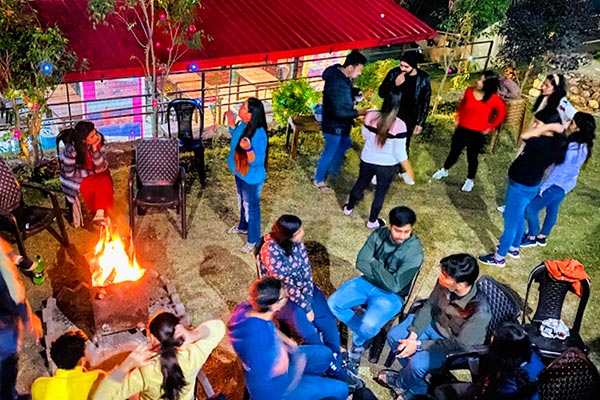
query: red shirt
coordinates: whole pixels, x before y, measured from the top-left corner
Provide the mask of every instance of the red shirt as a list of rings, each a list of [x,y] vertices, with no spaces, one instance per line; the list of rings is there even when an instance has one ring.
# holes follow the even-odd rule
[[[485,102],[476,99],[473,92],[473,88],[471,87],[466,89],[465,93],[462,100],[457,109],[457,114],[458,126],[479,132],[491,131],[497,128],[502,122],[506,115],[506,106],[498,94],[494,94]]]

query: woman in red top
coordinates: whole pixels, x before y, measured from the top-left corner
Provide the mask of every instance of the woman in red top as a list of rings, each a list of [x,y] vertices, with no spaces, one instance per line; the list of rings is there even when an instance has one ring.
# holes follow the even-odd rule
[[[468,169],[467,178],[461,190],[467,192],[472,191],[478,165],[478,156],[485,142],[485,136],[497,128],[505,118],[506,112],[506,106],[497,93],[499,84],[499,76],[492,71],[484,71],[476,86],[467,89],[457,111],[457,127],[452,137],[451,148],[443,167],[432,175],[434,179],[439,180],[448,176],[448,171],[456,162],[465,147],[467,147],[467,153]]]

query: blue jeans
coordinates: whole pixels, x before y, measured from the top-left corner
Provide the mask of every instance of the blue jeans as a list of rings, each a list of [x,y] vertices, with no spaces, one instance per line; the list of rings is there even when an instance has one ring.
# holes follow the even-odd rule
[[[515,248],[519,248],[521,244],[525,229],[525,211],[530,202],[532,201],[538,192],[540,185],[532,186],[526,186],[510,180],[507,190],[505,202],[505,209],[503,214],[504,220],[504,228],[503,233],[500,238],[497,253],[500,257],[505,257],[511,247]]]
[[[379,288],[375,286],[362,277],[357,277],[344,283],[329,297],[328,304],[333,314],[353,331],[353,343],[357,346],[362,346],[368,340],[376,336],[380,329],[402,309],[403,301],[402,297],[394,293]],[[361,318],[351,308],[357,306],[366,304],[367,309]]]
[[[18,398],[16,388],[18,368],[18,342],[19,332],[15,322],[13,327],[6,322],[6,326],[0,328],[0,399],[13,400]],[[1,322],[4,326],[5,321]]]
[[[323,132],[323,136],[325,141],[323,150],[317,164],[314,180],[316,182],[324,182],[327,175],[330,177],[337,175],[340,170],[345,157],[345,155],[351,146],[351,140],[350,135],[344,135],[332,134]]]
[[[527,208],[526,215],[529,229],[528,236],[537,236],[539,233],[547,237],[556,223],[560,205],[565,198],[566,194],[562,188],[556,185],[552,185],[541,194],[538,194],[531,202]],[[540,233],[539,213],[544,208],[547,210],[542,228]]]
[[[295,303],[291,301],[287,301],[285,306],[280,310],[276,316],[277,320],[281,321],[295,333],[303,339],[306,344],[324,344],[335,353],[340,353],[340,347],[341,343],[336,321],[328,306],[327,301],[318,286],[314,285],[312,306],[314,314],[314,321],[310,322],[306,316],[306,312]],[[321,341],[321,333],[323,337]]]
[[[261,221],[260,198],[261,192],[264,182],[262,182],[255,184],[249,184],[237,176],[235,176],[236,185],[238,197],[238,204],[240,208],[240,220],[237,229],[248,232],[247,241],[253,245],[259,241],[261,234]]]
[[[446,355],[444,351],[427,350],[414,353],[411,357],[399,359],[400,364],[404,367],[399,371],[398,379],[394,384],[413,394],[426,394],[428,387],[424,379],[428,372],[441,367]],[[387,340],[388,344],[393,351],[397,349],[399,340],[407,338],[411,333],[408,329],[413,323],[415,315],[410,313],[401,323],[390,330],[387,335]],[[434,340],[445,339],[437,331],[431,323],[420,336],[418,336],[417,340]]]

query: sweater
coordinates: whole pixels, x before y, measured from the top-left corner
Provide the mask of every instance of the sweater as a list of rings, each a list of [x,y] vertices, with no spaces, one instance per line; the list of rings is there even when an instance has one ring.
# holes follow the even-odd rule
[[[370,164],[385,166],[393,166],[408,159],[406,148],[406,125],[401,119],[397,118],[389,131],[384,147],[380,147],[377,141],[377,131],[376,129],[378,116],[381,114],[377,111],[370,111],[366,114],[364,124],[362,128],[362,135],[365,141],[361,154],[361,160]]]
[[[474,95],[474,89],[469,86],[466,90],[457,110],[458,126],[478,132],[482,132],[495,130],[502,122],[506,115],[506,106],[498,94],[494,94],[485,102],[476,99]]]
[[[349,135],[354,120],[358,115],[358,111],[354,109],[354,103],[352,81],[342,72],[340,63],[326,68],[322,76],[325,82],[323,93],[323,110],[321,127],[324,133],[342,135]]]
[[[262,276],[272,276],[278,278],[283,284],[286,290],[289,300],[295,303],[307,313],[312,312],[313,287],[312,271],[306,248],[303,242],[294,244],[292,248],[291,254],[287,256],[284,249],[269,235],[265,235],[264,239],[264,243],[260,251],[260,268]]]
[[[249,169],[246,175],[241,175],[236,169],[235,161],[234,157],[235,153],[235,149],[241,138],[246,127],[246,123],[241,121],[233,128],[229,129],[231,136],[230,149],[227,160],[230,170],[238,177],[249,184],[255,184],[263,182],[266,178],[265,162],[268,142],[267,134],[263,128],[258,128],[251,140],[251,145],[254,151],[255,157],[254,161],[249,163]]]
[[[108,168],[108,163],[101,151],[100,146],[97,150],[88,152],[90,153],[93,169],[88,169],[76,166],[76,156],[77,154],[75,148],[72,144],[67,144],[63,152],[61,160],[61,166],[60,181],[65,195],[72,198],[76,198],[79,193],[79,187],[84,178],[85,178],[96,173],[100,173]]]
[[[363,273],[363,278],[379,288],[405,297],[408,293],[411,281],[417,273],[423,262],[423,247],[417,236],[413,234],[401,243],[397,243],[391,236],[389,227],[381,227],[372,232],[358,254],[356,264],[357,269]]]
[[[477,286],[473,285],[468,293],[461,298],[455,298],[449,290],[437,283],[423,307],[418,310],[412,325],[409,330],[420,336],[430,324],[445,338],[440,340],[422,340],[422,349],[447,351],[458,350],[465,350],[473,346],[483,344],[486,337],[487,327],[491,319],[489,306],[483,296],[478,296]]]
[[[36,379],[33,383],[31,390],[32,400],[52,400],[56,399],[71,400],[87,400],[89,395],[93,388],[96,381],[105,377],[106,373],[100,370],[85,371],[81,366],[77,366],[71,370],[62,369],[58,369],[53,377],[41,377]]]

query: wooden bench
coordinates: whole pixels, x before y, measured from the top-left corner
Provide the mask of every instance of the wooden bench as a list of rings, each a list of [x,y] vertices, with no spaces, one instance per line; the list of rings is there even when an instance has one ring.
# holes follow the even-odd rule
[[[320,132],[321,128],[320,124],[316,120],[313,114],[308,116],[304,115],[305,116],[289,117],[288,122],[286,133],[286,148],[289,148],[291,158],[295,159],[297,155],[298,138],[300,131],[313,132]],[[291,148],[289,147],[290,137],[290,127],[293,134],[292,144],[291,142]]]

